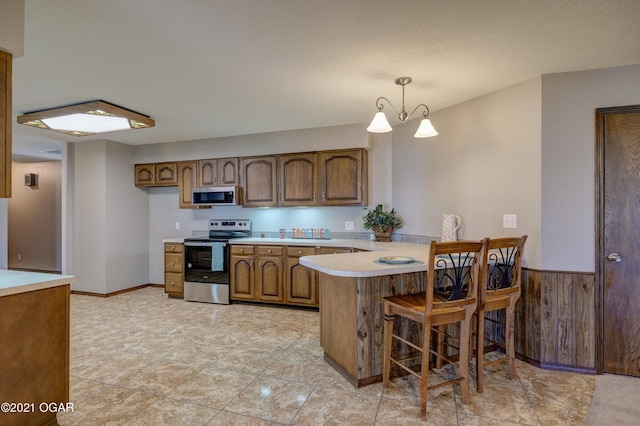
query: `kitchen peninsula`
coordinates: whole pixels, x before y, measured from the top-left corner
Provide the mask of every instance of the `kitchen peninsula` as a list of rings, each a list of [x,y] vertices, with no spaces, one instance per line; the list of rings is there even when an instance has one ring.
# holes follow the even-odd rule
[[[69,340],[70,284],[75,282],[75,277],[55,274],[0,270],[0,334],[2,341],[0,348],[0,402],[10,404],[0,412],[0,425],[33,425],[56,424],[56,412],[67,408],[69,400]]]
[[[381,381],[383,365],[383,330],[384,326],[383,297],[421,292],[425,290],[425,281],[428,262],[429,246],[424,245],[400,243],[376,243],[370,242],[369,251],[346,254],[333,254],[317,256],[307,256],[300,258],[300,264],[312,269],[319,271],[320,305],[320,338],[324,353],[325,360],[357,387]],[[379,261],[383,257],[409,257],[416,261],[406,264],[389,264]],[[400,321],[400,326],[408,333],[415,330],[410,323]]]

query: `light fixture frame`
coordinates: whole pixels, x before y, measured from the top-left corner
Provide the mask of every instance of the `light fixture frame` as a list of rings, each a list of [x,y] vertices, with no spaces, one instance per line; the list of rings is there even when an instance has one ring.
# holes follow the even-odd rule
[[[55,131],[61,133],[78,137],[127,130],[150,128],[155,126],[155,121],[148,116],[136,112],[101,100],[86,102],[50,109],[37,111],[24,114],[17,117],[17,123],[43,129]],[[121,129],[94,132],[69,129],[57,129],[49,127],[43,120],[65,116],[74,114],[91,114],[96,116],[113,117],[122,118],[127,120],[129,127]]]
[[[383,133],[392,131],[391,126],[386,122],[386,125],[378,126],[374,124],[386,121],[386,116],[384,114],[384,104],[381,102],[385,100],[397,115],[399,119],[403,124],[419,110],[422,106],[424,110],[422,113],[423,117],[420,125],[414,136],[418,138],[436,136],[438,134],[428,118],[430,111],[427,105],[423,103],[417,105],[410,114],[406,112],[405,105],[405,86],[412,82],[412,77],[400,77],[395,80],[395,84],[402,86],[402,107],[399,113],[388,98],[384,97],[379,97],[376,101],[376,106],[378,110],[374,119],[367,129],[371,133]],[[429,129],[428,133],[419,133],[425,128]],[[384,121],[381,120],[384,116]]]

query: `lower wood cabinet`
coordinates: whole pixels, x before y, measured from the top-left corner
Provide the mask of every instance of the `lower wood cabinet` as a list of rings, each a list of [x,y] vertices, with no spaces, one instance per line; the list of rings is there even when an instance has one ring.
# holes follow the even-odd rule
[[[284,268],[283,246],[258,246],[258,250],[256,276],[256,288],[257,292],[256,297],[257,301],[274,302],[284,302],[284,296],[283,273]]]
[[[319,307],[318,284],[318,272],[299,264],[299,258],[303,256],[321,254],[348,253],[354,251],[349,248],[271,245],[267,246],[237,245],[231,245],[231,299],[270,303],[315,307]]]
[[[316,254],[316,247],[287,247],[287,254],[284,283],[285,285],[285,297],[286,303],[314,306],[318,306],[318,275],[316,271],[299,264],[299,258],[303,256],[312,255]]]
[[[181,243],[165,243],[165,263],[165,291],[170,297],[183,298],[184,288],[184,245]]]
[[[238,300],[255,300],[255,294],[254,252],[254,247],[249,245],[231,245],[230,275],[230,281],[231,285],[230,298]]]

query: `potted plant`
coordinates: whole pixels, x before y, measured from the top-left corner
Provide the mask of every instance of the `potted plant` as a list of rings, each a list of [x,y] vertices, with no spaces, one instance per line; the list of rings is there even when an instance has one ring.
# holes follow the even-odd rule
[[[373,230],[376,241],[390,241],[391,234],[394,229],[402,228],[402,222],[397,212],[396,213],[394,208],[389,211],[385,211],[382,204],[377,204],[375,208],[371,210],[365,207],[368,212],[363,218],[364,222],[364,228]]]

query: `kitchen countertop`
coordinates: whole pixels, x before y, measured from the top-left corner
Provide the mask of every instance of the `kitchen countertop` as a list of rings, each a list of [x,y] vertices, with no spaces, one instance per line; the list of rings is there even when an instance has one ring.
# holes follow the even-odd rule
[[[228,243],[238,245],[275,245],[325,247],[339,247],[365,250],[354,253],[330,254],[306,256],[300,258],[300,263],[305,266],[330,275],[346,277],[368,277],[399,274],[413,272],[426,271],[428,266],[429,245],[395,242],[377,242],[369,240],[347,239],[308,239],[247,237],[232,239]],[[414,258],[415,262],[404,264],[386,264],[379,261],[380,257],[398,256]],[[185,238],[169,238],[162,241],[166,243],[182,243]]]
[[[76,280],[76,276],[21,271],[5,270],[0,270],[0,297],[5,296],[54,287],[74,283]]]
[[[242,238],[231,240],[232,244],[288,245],[293,246],[340,247],[367,250],[354,253],[332,254],[305,256],[300,258],[300,263],[305,266],[330,275],[346,277],[366,277],[390,275],[413,272],[426,271],[428,265],[429,245],[395,242],[377,242],[368,240],[340,239],[323,240],[319,239]],[[379,261],[380,257],[396,256],[411,257],[416,261],[406,264],[386,264]]]

